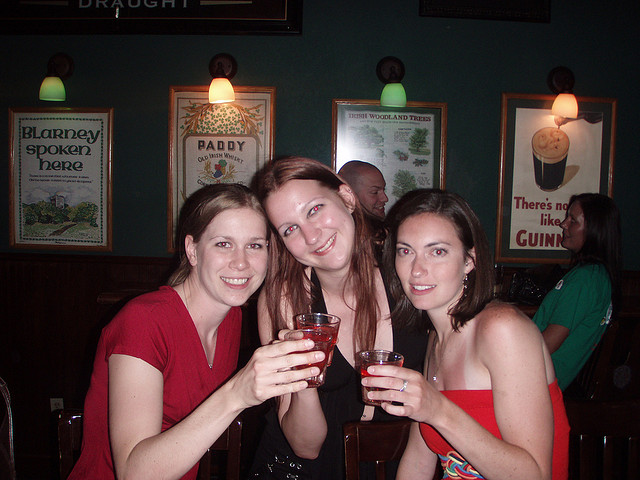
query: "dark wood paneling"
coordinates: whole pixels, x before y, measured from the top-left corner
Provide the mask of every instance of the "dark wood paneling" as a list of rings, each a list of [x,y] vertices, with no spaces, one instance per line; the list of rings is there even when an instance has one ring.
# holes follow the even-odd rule
[[[0,278],[2,282],[0,294],[0,375],[7,381],[12,397],[14,419],[16,456],[19,478],[55,478],[57,466],[55,458],[55,436],[52,431],[54,417],[50,410],[50,397],[63,398],[65,407],[82,407],[89,381],[95,349],[101,329],[126,299],[140,292],[154,289],[165,282],[172,259],[131,257],[58,255],[0,254]],[[118,302],[98,302],[98,298],[106,292],[117,292]]]

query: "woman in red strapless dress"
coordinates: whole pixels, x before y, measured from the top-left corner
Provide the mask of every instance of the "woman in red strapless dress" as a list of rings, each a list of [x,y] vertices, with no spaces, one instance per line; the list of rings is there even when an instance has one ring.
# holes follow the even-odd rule
[[[389,274],[389,284],[398,306],[393,313],[395,321],[411,324],[422,321],[421,311],[427,312],[431,328],[424,375],[401,367],[381,366],[369,367],[369,373],[376,375],[362,380],[363,385],[380,387],[386,390],[370,392],[370,398],[384,401],[383,408],[389,413],[416,420],[398,471],[398,479],[432,479],[439,460],[444,470],[443,478],[463,479],[484,478],[515,479],[566,479],[568,474],[568,452],[569,426],[549,353],[540,333],[533,322],[513,306],[491,300],[493,284],[493,265],[487,240],[476,215],[461,196],[438,190],[418,190],[409,193],[394,206],[388,216],[390,229],[385,246],[383,264]]]

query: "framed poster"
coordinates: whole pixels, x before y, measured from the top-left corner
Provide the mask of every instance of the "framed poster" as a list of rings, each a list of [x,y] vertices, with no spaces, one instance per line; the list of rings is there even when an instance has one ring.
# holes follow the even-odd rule
[[[202,186],[214,183],[239,183],[249,186],[255,173],[274,155],[275,87],[261,87],[235,86],[236,99],[233,103],[213,104],[208,103],[208,86],[194,86],[190,87],[172,86],[170,90],[168,188],[168,249],[173,252],[174,246],[175,228],[181,207],[188,196]]]
[[[10,246],[15,247],[112,251],[112,164],[113,108],[9,108],[9,128],[10,156],[9,160]]]
[[[406,107],[384,107],[379,105],[379,100],[352,100],[334,99],[332,103],[332,166],[337,172],[349,160],[361,160],[375,165],[382,173],[387,185],[386,193],[389,198],[388,207],[408,191],[418,188],[445,188],[446,129],[447,115],[447,103],[408,102]]]
[[[571,195],[590,192],[612,195],[615,141],[616,99],[578,97],[579,113],[577,119],[569,119],[558,128],[550,109],[556,96],[503,93],[502,99],[500,173],[497,215],[496,250],[496,262],[531,263],[568,263],[570,255],[560,244],[562,237],[559,225],[565,217],[567,205]]]
[[[516,2],[512,0],[420,0],[419,12],[421,16],[469,18],[516,21],[545,22],[550,22],[550,0],[520,0]]]
[[[0,14],[0,30],[5,34],[13,33],[28,34],[34,32],[48,34],[195,34],[300,34],[302,26],[302,0],[4,0]]]

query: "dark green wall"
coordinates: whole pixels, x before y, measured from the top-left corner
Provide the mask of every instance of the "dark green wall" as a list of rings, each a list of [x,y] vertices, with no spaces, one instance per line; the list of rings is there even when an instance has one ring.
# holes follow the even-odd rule
[[[332,2],[307,0],[304,5],[303,34],[295,36],[172,36],[150,35],[41,36],[33,35],[0,36],[0,111],[0,168],[5,172],[0,181],[0,251],[8,251],[8,107],[45,106],[36,97],[49,57],[58,50],[70,54],[75,62],[75,74],[67,81],[68,107],[115,107],[113,176],[114,184],[114,255],[166,256],[166,220],[168,99],[169,85],[203,85],[209,83],[208,62],[215,53],[230,52],[240,64],[233,84],[277,86],[275,155],[295,154],[313,157],[330,164],[332,98],[377,98],[382,86],[375,74],[375,66],[381,57],[394,54],[404,61],[407,72],[403,82],[410,100],[447,102],[448,108],[447,188],[465,195],[478,212],[490,238],[494,238],[499,167],[500,99],[501,92],[549,94],[545,76],[556,65],[570,66],[576,77],[576,95],[618,98],[614,197],[622,212],[626,269],[640,269],[640,253],[634,247],[640,229],[637,162],[640,152],[637,135],[640,106],[638,2],[634,0],[607,2],[591,0],[552,1],[551,22],[547,24],[419,17],[417,0],[345,0]]]

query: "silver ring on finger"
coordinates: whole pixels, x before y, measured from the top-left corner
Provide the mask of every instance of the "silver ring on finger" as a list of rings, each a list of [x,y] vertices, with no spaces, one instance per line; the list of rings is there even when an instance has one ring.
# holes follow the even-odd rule
[[[405,391],[408,385],[408,381],[405,379],[404,381],[403,379],[403,384],[401,388],[400,387],[399,392],[401,392]]]

